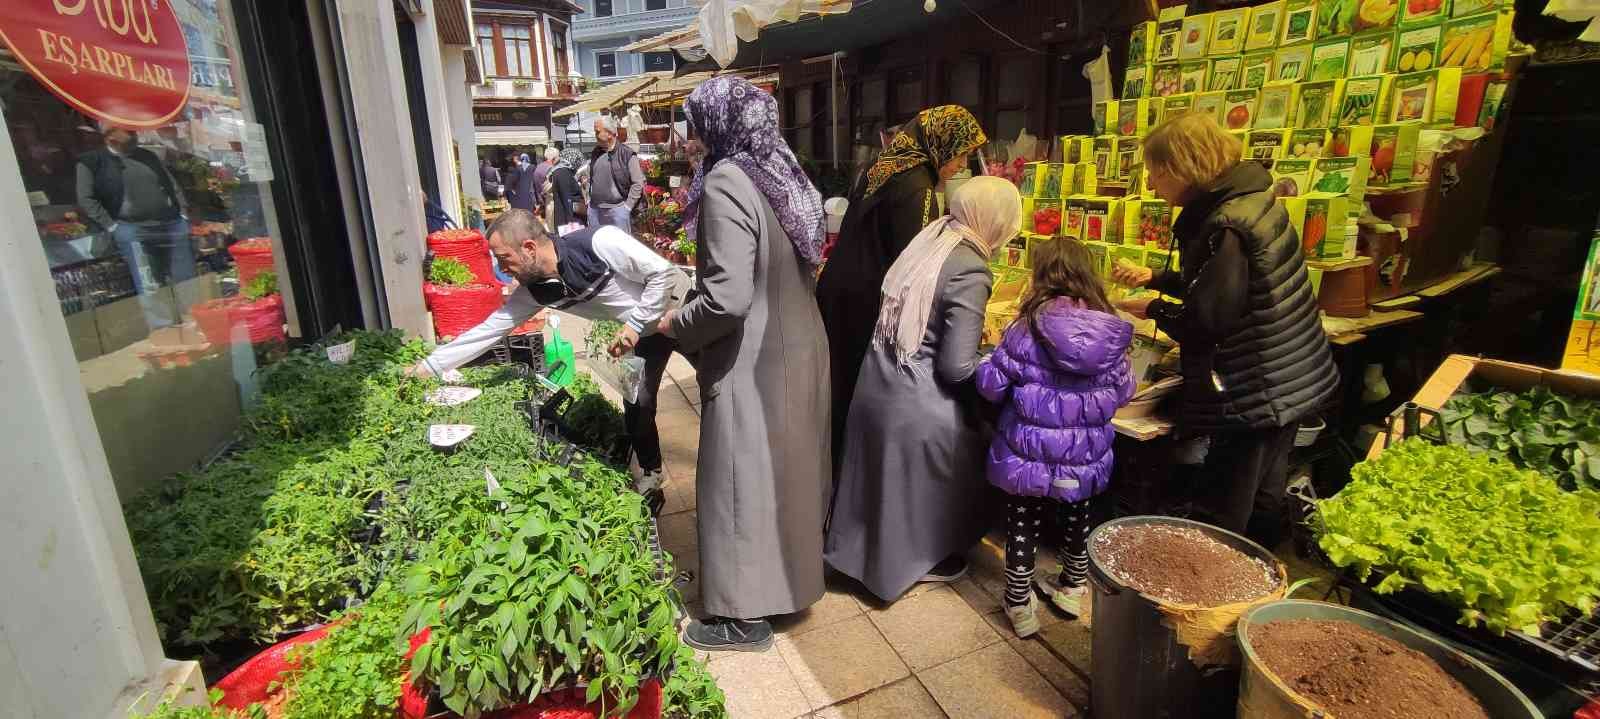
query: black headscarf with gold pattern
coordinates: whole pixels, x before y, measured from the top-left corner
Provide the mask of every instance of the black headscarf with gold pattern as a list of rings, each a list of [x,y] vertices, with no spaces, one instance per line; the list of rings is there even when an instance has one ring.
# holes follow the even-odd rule
[[[888,147],[868,171],[864,197],[870,197],[892,177],[902,172],[924,164],[937,168],[957,157],[969,153],[987,143],[987,138],[976,118],[964,107],[957,105],[945,105],[924,110],[918,114],[914,123],[896,133]]]

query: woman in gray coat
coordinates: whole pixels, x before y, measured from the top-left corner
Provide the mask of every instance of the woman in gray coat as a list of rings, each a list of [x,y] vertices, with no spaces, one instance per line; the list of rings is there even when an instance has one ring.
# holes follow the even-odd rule
[[[771,645],[773,634],[765,617],[803,610],[823,596],[822,535],[829,470],[828,348],[815,300],[813,275],[821,254],[824,227],[821,200],[779,134],[775,99],[741,78],[722,77],[703,82],[685,102],[690,125],[707,146],[708,155],[695,174],[685,214],[698,241],[696,295],[679,311],[664,318],[662,328],[696,365],[703,402],[696,488],[702,598],[709,618],[691,623],[684,635],[686,643],[704,650],[761,649]]]
[[[862,366],[848,416],[839,476],[827,531],[826,560],[835,569],[858,580],[879,598],[892,602],[918,581],[952,581],[966,573],[964,554],[984,532],[982,504],[988,490],[983,469],[989,433],[979,415],[973,383],[986,306],[993,283],[987,260],[1019,230],[1021,202],[1016,188],[1001,178],[981,177],[967,182],[948,199],[949,213],[924,228],[891,267],[883,283],[881,308],[871,347]]]

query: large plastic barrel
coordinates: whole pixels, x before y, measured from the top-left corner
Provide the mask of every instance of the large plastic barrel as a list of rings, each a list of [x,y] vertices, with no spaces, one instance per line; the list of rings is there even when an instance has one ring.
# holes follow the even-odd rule
[[[1239,719],[1295,719],[1312,716],[1323,716],[1312,703],[1298,695],[1265,669],[1250,642],[1250,629],[1272,621],[1309,619],[1347,622],[1397,641],[1430,657],[1447,673],[1459,681],[1481,701],[1489,716],[1498,719],[1536,719],[1542,715],[1525,696],[1504,678],[1481,662],[1427,635],[1369,613],[1340,605],[1304,600],[1282,600],[1260,604],[1247,610],[1237,624],[1236,635],[1244,660],[1237,711]]]
[[[1143,594],[1117,580],[1106,571],[1096,551],[1100,535],[1118,526],[1157,525],[1197,529],[1222,543],[1279,568],[1279,577],[1287,577],[1282,565],[1268,550],[1241,536],[1211,525],[1173,517],[1135,516],[1110,521],[1095,529],[1089,540],[1090,574],[1092,591],[1091,694],[1092,716],[1150,719],[1201,719],[1234,716],[1240,674],[1236,663],[1212,664],[1203,668],[1190,659],[1190,647],[1184,645],[1160,608],[1177,606]]]

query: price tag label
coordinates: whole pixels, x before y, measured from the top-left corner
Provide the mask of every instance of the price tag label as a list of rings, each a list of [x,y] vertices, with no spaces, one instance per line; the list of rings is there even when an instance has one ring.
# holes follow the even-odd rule
[[[355,350],[356,340],[352,340],[338,345],[327,347],[325,351],[328,358],[332,363],[342,365],[348,363],[353,356]]]
[[[429,425],[429,440],[431,445],[440,449],[447,449],[455,447],[472,435],[475,429],[473,425],[440,424],[442,425]]]
[[[426,401],[434,405],[450,407],[462,404],[474,399],[482,394],[482,390],[477,388],[446,386],[430,391],[425,397]]]

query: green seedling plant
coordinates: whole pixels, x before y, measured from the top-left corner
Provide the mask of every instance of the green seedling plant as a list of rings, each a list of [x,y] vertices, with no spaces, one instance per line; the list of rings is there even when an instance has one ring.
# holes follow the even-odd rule
[[[477,278],[473,271],[464,263],[454,258],[448,257],[435,257],[431,264],[429,272],[429,282],[436,285],[458,287],[477,283]]]
[[[1442,413],[1450,442],[1470,447],[1551,477],[1567,490],[1582,488],[1600,490],[1600,401],[1564,396],[1540,386],[1521,392],[1499,391],[1456,395],[1445,404]]]

